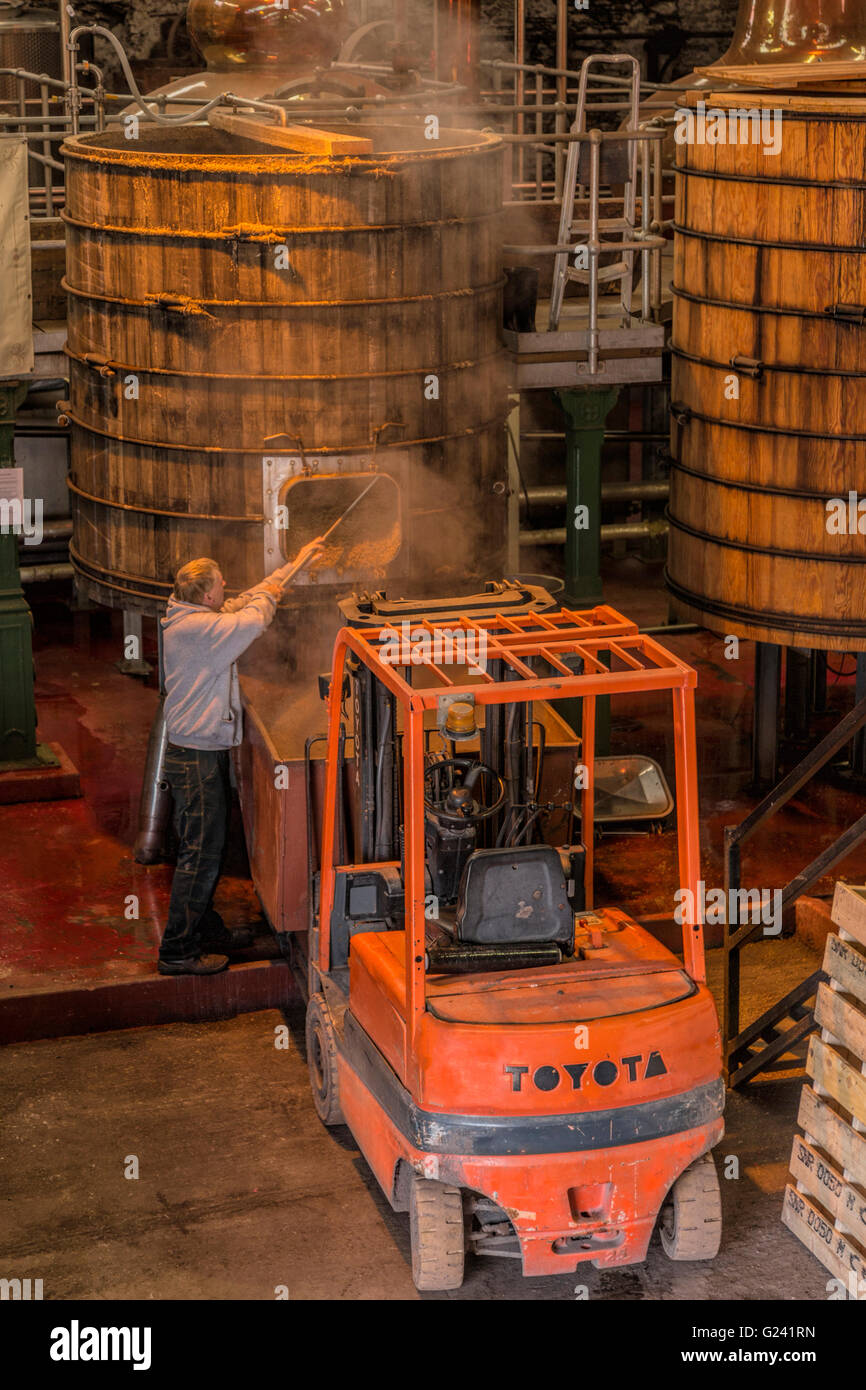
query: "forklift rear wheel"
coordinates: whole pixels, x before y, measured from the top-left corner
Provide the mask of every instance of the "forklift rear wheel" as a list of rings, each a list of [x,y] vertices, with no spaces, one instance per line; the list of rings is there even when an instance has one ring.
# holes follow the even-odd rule
[[[441,1291],[461,1288],[464,1276],[465,1231],[461,1189],[438,1181],[425,1179],[415,1174],[412,1179],[409,1198],[410,1230],[413,1280],[418,1291]]]
[[[337,1051],[334,1026],[327,1002],[322,994],[313,994],[308,1003],[306,1017],[306,1046],[311,1085],[315,1107],[320,1118],[326,1126],[335,1126],[345,1123],[339,1100],[337,1061]]]
[[[661,1213],[660,1230],[661,1242],[668,1257],[674,1260],[696,1261],[712,1259],[717,1255],[721,1241],[722,1222],[720,1188],[712,1152],[705,1154],[686,1169],[673,1185]]]

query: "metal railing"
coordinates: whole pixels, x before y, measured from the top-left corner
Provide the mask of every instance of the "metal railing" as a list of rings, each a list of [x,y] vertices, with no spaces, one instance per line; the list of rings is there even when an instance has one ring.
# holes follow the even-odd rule
[[[16,89],[16,97],[0,100],[0,135],[21,135],[27,140],[30,165],[30,218],[35,221],[51,220],[58,216],[65,202],[64,167],[58,156],[61,143],[71,130],[70,89],[63,80],[21,69],[0,69],[0,78],[13,78]],[[80,88],[83,111],[81,125],[99,132],[106,126],[106,94],[101,70],[92,63],[83,62],[77,66],[81,76],[94,78],[97,86]]]
[[[577,113],[581,71],[533,64],[481,59],[479,69],[489,75],[493,86],[480,92],[480,103],[470,108],[475,114],[494,118],[497,129],[515,145],[508,196],[509,200],[535,202],[558,201],[562,195],[566,154],[563,144]],[[630,114],[629,80],[602,74],[591,74],[587,82],[594,111],[604,112],[613,126],[617,117]],[[672,106],[676,92],[663,84],[640,82],[641,97],[670,90]],[[674,120],[660,115],[645,123],[656,129]]]
[[[784,1062],[785,1055],[804,1042],[815,1026],[813,1011],[808,1005],[824,975],[819,969],[744,1028],[740,1022],[741,951],[763,932],[761,923],[740,924],[739,917],[741,880],[741,852],[744,844],[866,725],[866,699],[859,701],[844,719],[759,803],[740,825],[725,828],[724,861],[726,904],[737,903],[736,920],[725,927],[725,954],[723,1024],[726,1071],[729,1085],[734,1089],[753,1079],[761,1071],[802,1065],[796,1060]],[[783,913],[806,891],[866,839],[866,813],[784,886],[781,892],[781,909]],[[778,1027],[787,1017],[795,1020],[787,1029]]]

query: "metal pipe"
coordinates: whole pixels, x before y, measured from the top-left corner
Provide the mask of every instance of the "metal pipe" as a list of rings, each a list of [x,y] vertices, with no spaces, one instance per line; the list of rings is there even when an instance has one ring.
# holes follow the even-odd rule
[[[666,520],[603,524],[599,530],[602,543],[623,539],[654,539],[666,535],[670,529]],[[520,529],[519,540],[521,546],[564,545],[567,538],[566,528],[557,528],[534,530]]]
[[[646,243],[651,235],[650,224],[650,156],[651,146],[649,141],[641,141],[639,148],[640,152],[641,202],[641,239]],[[651,312],[651,263],[653,258],[648,247],[640,253],[641,259],[641,316],[644,321],[649,321]]]
[[[40,138],[42,131],[42,127],[47,123],[58,126],[55,138],[61,138],[63,134],[63,128],[66,123],[66,117],[60,114],[44,116],[40,115],[27,116],[14,113],[0,113],[0,121],[16,126],[23,125],[38,127],[38,129],[30,133],[30,138]]]
[[[68,541],[72,534],[72,520],[68,521],[43,521],[42,528],[42,543],[53,541]],[[17,543],[26,552],[30,550],[38,550],[39,546],[28,545],[23,536]]]
[[[653,217],[650,229],[655,233],[661,233],[665,227],[662,211],[663,197],[662,163],[662,147],[657,143],[652,149],[653,163]],[[653,281],[652,300],[654,311],[660,312],[662,300],[662,257],[655,257],[653,264]]]
[[[559,143],[563,144],[571,142],[584,143],[604,143],[636,141],[646,138],[662,141],[666,138],[666,132],[662,130],[654,131],[606,131],[597,130],[587,133],[579,133],[568,131],[560,135],[544,133],[544,143]],[[508,143],[519,143],[532,144],[537,142],[538,137],[532,133],[522,136],[512,135],[496,131],[499,138]],[[665,170],[665,174],[677,172]],[[598,138],[593,142],[593,135]],[[621,196],[616,201],[622,201]]]
[[[42,565],[24,566],[20,568],[21,585],[73,579],[75,573],[72,564],[63,563],[52,565],[46,564]]]
[[[515,0],[515,53],[516,65],[515,106],[522,109],[517,120],[517,135],[522,135],[524,131],[522,110],[524,103],[524,65],[523,61],[525,54],[525,0]],[[524,164],[522,151],[518,160],[518,179],[523,180],[524,176]]]
[[[138,830],[134,847],[134,857],[137,863],[152,864],[158,861],[162,855],[166,831],[173,803],[172,793],[164,775],[165,756],[168,744],[168,734],[164,711],[164,697],[161,698],[150,732],[139,807]]]
[[[558,71],[555,79],[557,96],[556,106],[558,111],[563,112],[566,103],[568,79],[565,73],[567,69],[567,21],[566,0],[557,0],[555,59]],[[556,149],[554,155],[555,180],[561,193],[564,170],[563,151]]]
[[[543,78],[539,73],[536,77],[536,86],[535,90],[537,110],[535,121],[535,131],[538,136],[543,136],[543,105],[542,88]],[[535,168],[535,183],[536,197],[540,196],[541,189],[543,182],[543,153],[540,148],[536,147]]]
[[[598,277],[601,247],[599,235],[600,156],[602,133],[597,129],[590,131],[590,173],[589,236],[586,243],[589,255],[589,283],[588,368],[590,375],[596,375],[598,368],[599,343],[598,320],[599,290]]]
[[[28,157],[44,167],[46,171],[45,180],[45,187],[41,190],[33,190],[34,194],[38,193],[40,197],[45,195],[46,208],[50,207],[50,217],[54,217],[53,200],[53,186],[50,175],[50,170],[53,169],[59,172],[65,172],[64,165],[50,157],[30,149]],[[61,244],[65,247],[65,242]]]
[[[660,432],[620,430],[605,430],[605,442],[619,440],[630,442],[653,442],[668,441],[670,437],[670,431]],[[520,440],[565,440],[565,431],[542,431],[521,431]],[[662,386],[662,382],[648,384]]]
[[[668,480],[648,480],[616,482],[601,485],[601,501],[664,500],[669,496],[670,486]],[[521,500],[523,506],[551,506],[565,504],[567,492],[565,484],[529,487]]]
[[[54,191],[51,173],[52,166],[60,168],[59,162],[53,161],[51,153],[50,128],[48,123],[49,111],[49,97],[47,87],[41,83],[40,90],[42,112],[45,122],[43,129],[44,137],[42,148],[42,154],[39,161],[43,164],[43,181],[44,185],[47,211],[50,217],[54,217]]]
[[[479,60],[479,67],[494,70],[498,69],[514,71],[521,67],[525,71],[535,73],[539,68],[547,76],[571,78],[577,83],[581,74],[577,71],[565,68],[553,68],[542,65],[510,63],[504,60]],[[641,91],[671,93],[672,96],[682,95],[683,88],[673,83],[653,83],[642,79],[640,85]],[[629,87],[632,79],[623,79],[607,75],[601,76],[597,79],[613,86]],[[637,36],[630,32],[627,37],[631,39]],[[616,36],[621,38],[622,34]]]
[[[71,20],[73,12],[68,0],[58,0],[59,24],[64,89],[69,87],[71,80],[71,72],[72,50],[70,44],[70,36]]]
[[[148,106],[137,84],[124,49],[112,31],[100,25],[80,25],[69,36],[69,47],[72,54],[77,53],[79,37],[83,34],[98,36],[110,43],[116,54],[124,75],[133,93],[133,100],[146,117],[161,125],[175,126],[200,120],[219,105],[232,103],[242,106],[260,107],[266,104],[234,96],[228,92],[220,94],[187,114],[172,116],[161,114],[152,106]],[[73,134],[79,134],[79,119],[81,99],[76,62],[70,86],[70,100]]]
[[[41,530],[44,542],[61,540],[71,538],[73,531],[73,523],[71,519],[63,519],[43,523]],[[32,550],[35,548],[27,545],[23,537],[18,543],[27,550]]]
[[[661,636],[668,636],[687,635],[697,633],[703,630],[698,623],[670,623],[652,626],[638,628],[640,635]]]

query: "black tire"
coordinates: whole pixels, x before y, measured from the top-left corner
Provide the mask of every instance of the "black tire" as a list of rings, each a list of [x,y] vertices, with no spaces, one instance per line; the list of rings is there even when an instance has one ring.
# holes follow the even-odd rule
[[[660,1237],[665,1252],[671,1260],[695,1261],[712,1259],[717,1255],[720,1245],[722,1229],[721,1197],[718,1178],[712,1153],[706,1153],[681,1174],[674,1184],[662,1209],[660,1221]]]
[[[340,1105],[337,1063],[337,1050],[334,1026],[330,1010],[326,1000],[322,994],[312,994],[307,1007],[305,1032],[308,1064],[314,1104],[320,1118],[326,1126],[344,1125],[345,1119]]]
[[[413,1281],[420,1292],[459,1289],[464,1279],[465,1229],[461,1189],[438,1181],[425,1179],[413,1173],[409,1195],[410,1231]]]

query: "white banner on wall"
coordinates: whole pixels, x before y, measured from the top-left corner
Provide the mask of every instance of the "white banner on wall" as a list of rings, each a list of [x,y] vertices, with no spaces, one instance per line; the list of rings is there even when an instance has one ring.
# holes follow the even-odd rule
[[[25,140],[18,136],[0,137],[0,263],[3,275],[3,308],[0,314],[0,379],[32,373],[34,366],[31,261],[28,182],[28,154]]]

